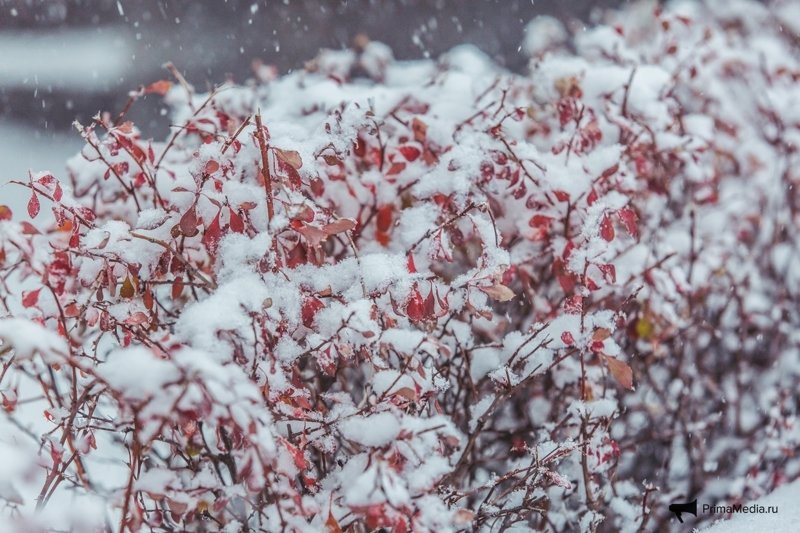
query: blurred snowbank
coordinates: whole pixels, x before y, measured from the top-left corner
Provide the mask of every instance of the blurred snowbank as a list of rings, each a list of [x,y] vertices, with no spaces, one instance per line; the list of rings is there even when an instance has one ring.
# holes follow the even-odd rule
[[[49,32],[45,34],[40,32],[0,32],[0,48],[3,52],[3,67],[0,71],[0,86],[66,87],[97,91],[98,85],[118,83],[123,73],[127,71],[134,60],[125,28],[107,28],[101,32],[92,29]]]
[[[77,132],[72,135],[44,133],[21,123],[5,121],[0,123],[0,204],[8,205],[15,214],[16,219],[28,219],[25,207],[29,197],[28,190],[18,185],[8,184],[10,180],[26,180],[29,169],[35,172],[48,170],[60,178],[65,178],[65,161],[80,150],[82,144],[81,139]],[[49,209],[42,209],[42,215],[50,215]]]

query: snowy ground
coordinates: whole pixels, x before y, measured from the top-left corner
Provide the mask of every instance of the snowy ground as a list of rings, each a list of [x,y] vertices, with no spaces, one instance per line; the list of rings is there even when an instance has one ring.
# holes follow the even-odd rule
[[[793,533],[797,531],[800,524],[800,480],[780,488],[771,494],[753,503],[766,507],[771,506],[778,506],[778,514],[737,514],[729,520],[720,522],[702,532],[706,533],[753,533],[763,531],[773,533]]]

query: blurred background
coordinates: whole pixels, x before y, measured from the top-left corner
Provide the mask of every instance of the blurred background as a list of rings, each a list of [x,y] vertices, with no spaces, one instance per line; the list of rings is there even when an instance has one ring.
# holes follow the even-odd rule
[[[241,82],[249,77],[254,59],[276,66],[281,73],[300,68],[322,48],[347,48],[359,33],[388,44],[398,59],[434,57],[460,43],[473,43],[509,69],[521,71],[528,61],[520,49],[524,26],[537,15],[553,15],[570,25],[583,26],[599,8],[621,3],[613,0],[338,0],[327,1],[267,0],[0,0],[0,203],[9,204],[21,216],[21,187],[5,185],[7,180],[25,178],[28,169],[53,171],[60,176],[65,159],[80,149],[80,139],[71,127],[72,120],[86,122],[101,109],[117,112],[123,108],[129,90],[168,76],[162,65],[170,60],[198,90],[228,79]],[[148,136],[166,138],[168,125],[157,96],[138,102],[129,115]]]

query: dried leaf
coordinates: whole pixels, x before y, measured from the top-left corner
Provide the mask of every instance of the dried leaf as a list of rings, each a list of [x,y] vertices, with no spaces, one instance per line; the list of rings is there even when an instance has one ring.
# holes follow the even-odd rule
[[[139,325],[148,323],[149,319],[147,315],[141,311],[137,311],[124,321],[125,324],[130,325]]]
[[[597,328],[593,333],[592,340],[597,342],[601,342],[610,337],[611,333],[610,329],[604,328]]]
[[[633,379],[632,370],[629,365],[616,358],[609,356],[605,356],[605,359],[611,374],[621,386],[629,390],[633,390]]]
[[[13,216],[13,213],[11,209],[6,205],[0,205],[0,221],[11,220]]]
[[[119,293],[120,296],[127,299],[132,298],[135,294],[135,288],[130,276],[126,276]]]
[[[495,285],[488,287],[478,287],[485,293],[495,300],[502,302],[508,301],[514,298],[515,296],[514,292],[511,289],[504,285],[497,282]]]
[[[357,224],[355,220],[347,218],[342,218],[326,225],[321,230],[328,235],[331,235],[349,231],[355,228]]]
[[[276,148],[275,147],[274,151],[279,160],[285,163],[294,169],[297,170],[301,168],[303,163],[300,155],[297,151],[291,150],[284,150]]]
[[[414,117],[412,121],[412,129],[414,136],[415,141],[419,142],[424,144],[426,140],[427,136],[427,125],[417,117]]]
[[[315,226],[307,224],[296,230],[306,238],[310,247],[317,247],[330,235],[325,231]]]
[[[397,389],[390,392],[393,394],[400,396],[404,398],[409,401],[418,401],[418,396],[416,391],[409,387],[401,387]]]

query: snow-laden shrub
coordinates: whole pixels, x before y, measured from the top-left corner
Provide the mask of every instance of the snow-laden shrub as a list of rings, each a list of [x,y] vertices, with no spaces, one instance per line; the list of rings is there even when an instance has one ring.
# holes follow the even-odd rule
[[[663,13],[639,4],[570,39],[552,18],[529,25],[530,75],[509,74],[471,47],[456,48],[437,61],[395,61],[386,46],[372,42],[355,51],[324,52],[303,71],[280,77],[261,66],[256,83],[199,94],[185,83],[157,82],[130,95],[163,94],[172,111],[173,132],[165,142],[152,141],[123,116],[101,115],[80,130],[87,144],[63,176],[31,174],[29,214],[36,217],[44,200],[52,202],[56,223],[41,231],[0,209],[0,267],[3,273],[1,339],[0,497],[11,529],[171,531],[450,531],[463,530],[646,531],[666,528],[669,501],[685,497],[715,502],[751,499],[800,474],[796,420],[800,338],[797,156],[800,110],[797,13],[790,4],[767,7],[750,1],[675,5]]]

